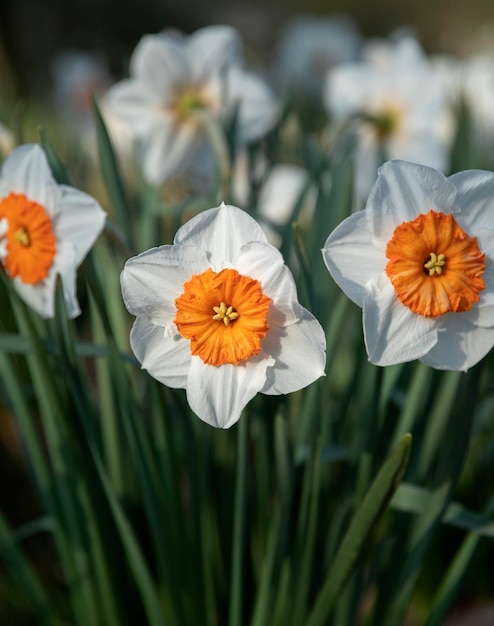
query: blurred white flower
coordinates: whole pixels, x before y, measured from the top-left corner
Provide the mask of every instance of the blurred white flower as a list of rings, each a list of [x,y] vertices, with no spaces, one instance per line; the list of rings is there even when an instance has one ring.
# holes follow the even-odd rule
[[[0,159],[5,158],[13,149],[15,144],[13,134],[4,124],[0,123]]]
[[[18,293],[27,304],[47,319],[54,316],[54,294],[57,275],[61,277],[68,316],[72,318],[80,314],[80,310],[76,294],[76,271],[103,228],[107,216],[96,201],[85,193],[65,185],[57,185],[52,175],[45,154],[37,144],[26,144],[13,150],[3,163],[0,178],[0,260]]]
[[[317,320],[298,303],[294,280],[279,251],[268,243],[260,226],[246,213],[236,207],[224,205],[202,212],[180,228],[176,234],[174,244],[154,248],[127,261],[121,276],[123,298],[129,311],[137,317],[130,335],[131,346],[142,367],[160,382],[174,388],[185,388],[191,409],[204,421],[218,428],[229,428],[238,420],[244,407],[259,392],[270,395],[286,394],[304,388],[324,374],[325,354],[325,334]]]
[[[55,57],[52,63],[52,73],[55,104],[59,112],[66,120],[70,128],[82,134],[93,126],[93,96],[101,96],[107,91],[113,81],[107,66],[102,57],[96,54],[77,50],[61,50]]]
[[[291,90],[299,90],[308,97],[320,99],[321,95],[321,86],[328,70],[338,64],[356,60],[359,56],[361,44],[361,38],[353,22],[347,17],[339,15],[325,17],[301,14],[288,21],[283,30],[276,50],[275,71],[277,79],[282,86]]]
[[[323,257],[332,276],[348,297],[363,309],[364,336],[369,359],[373,363],[384,366],[418,359],[437,369],[466,370],[476,364],[494,345],[494,225],[492,221],[492,199],[494,195],[494,173],[475,170],[461,172],[449,177],[434,169],[402,161],[391,161],[382,166],[365,208],[344,220],[329,236],[323,250]]]
[[[298,201],[302,200],[302,205],[296,220],[300,223],[307,223],[314,211],[317,195],[315,186],[308,187],[309,179],[307,171],[299,165],[288,163],[275,164],[268,172],[268,163],[261,157],[254,165],[253,175],[260,179],[264,178],[258,193],[256,209],[256,215],[271,244],[279,248],[282,243],[278,228],[285,225],[292,216]],[[245,207],[251,206],[250,189],[250,175],[247,154],[244,152],[237,156],[233,174],[233,195],[240,206]]]
[[[476,144],[486,151],[492,149],[494,145],[494,54],[485,54],[472,57],[464,62],[463,69],[462,93],[471,118],[474,134],[473,138]]]
[[[129,79],[122,81],[110,89],[106,97],[107,106],[128,122],[140,148],[144,175],[153,183],[159,183],[185,170],[200,152],[202,159],[213,159],[206,128],[208,119],[218,122],[221,117],[232,115],[238,106],[238,137],[240,144],[261,138],[273,126],[278,112],[277,104],[271,91],[261,79],[243,70],[239,38],[235,30],[226,26],[213,26],[201,29],[187,37],[172,33],[143,36],[131,58]]]
[[[357,126],[356,182],[357,197],[361,200],[366,197],[377,175],[377,168],[383,160],[400,158],[445,170],[448,165],[448,150],[453,128],[448,94],[416,40],[409,36],[393,41],[377,41],[367,45],[363,62],[341,65],[328,72],[325,88],[325,100],[328,112],[334,120],[343,121],[353,116],[360,116]]]
[[[62,50],[57,55],[52,64],[55,104],[68,133],[77,137],[86,153],[93,163],[98,163],[98,154],[93,105],[93,96],[100,100],[100,110],[113,145],[122,165],[130,176],[133,148],[133,139],[128,124],[110,109],[102,98],[113,83],[113,80],[106,63],[99,54],[75,50]]]

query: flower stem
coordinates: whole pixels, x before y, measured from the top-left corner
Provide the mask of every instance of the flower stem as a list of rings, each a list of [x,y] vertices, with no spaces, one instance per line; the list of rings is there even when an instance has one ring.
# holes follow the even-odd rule
[[[231,581],[231,590],[228,626],[241,626],[242,622],[243,587],[243,570],[245,531],[246,480],[247,448],[247,420],[244,414],[244,418],[239,420],[237,433],[238,437],[236,478],[234,512]]]

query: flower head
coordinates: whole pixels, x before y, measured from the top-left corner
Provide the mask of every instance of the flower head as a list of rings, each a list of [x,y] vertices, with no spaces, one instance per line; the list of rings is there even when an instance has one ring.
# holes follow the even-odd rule
[[[337,66],[328,72],[325,88],[325,101],[328,112],[337,120],[345,120],[354,115],[360,116],[357,134],[357,155],[356,185],[359,198],[365,198],[375,180],[382,151],[388,159],[405,159],[443,170],[447,167],[449,141],[451,137],[451,114],[448,93],[416,40],[411,37],[403,37],[395,41],[377,41],[369,43],[366,48],[363,61],[356,63],[347,63]]]
[[[235,30],[225,26],[212,26],[198,30],[187,38],[175,33],[148,35],[142,38],[132,56],[130,67],[130,77],[109,89],[106,100],[108,107],[125,120],[131,128],[142,152],[144,175],[153,182],[159,183],[184,171],[200,152],[206,160],[212,160],[205,129],[204,116],[217,120],[238,108],[239,142],[249,142],[261,137],[273,126],[278,108],[270,90],[262,80],[242,69],[240,40]]]
[[[370,361],[379,365],[388,365],[418,359],[438,369],[466,370],[478,362],[494,345],[494,229],[492,222],[492,199],[494,195],[494,173],[473,170],[459,173],[447,178],[436,170],[402,161],[391,161],[382,166],[365,209],[348,217],[330,235],[323,250],[324,260],[332,276],[349,297],[362,308],[365,340]]]
[[[325,359],[325,339],[323,330],[315,318],[298,303],[294,281],[278,250],[269,244],[260,226],[246,213],[236,207],[223,205],[200,214],[182,226],[176,234],[173,244],[152,249],[128,260],[121,275],[122,293],[127,309],[137,317],[130,335],[131,346],[142,367],[160,382],[175,388],[186,388],[189,405],[201,419],[216,427],[229,428],[238,420],[245,405],[259,392],[272,395],[289,393],[307,386],[323,374]]]
[[[105,214],[96,201],[84,193],[65,185],[57,185],[52,175],[45,155],[41,148],[34,144],[27,144],[14,149],[4,162],[0,176],[0,261],[21,297],[34,309],[45,317],[54,317],[54,291],[57,274],[61,276],[68,315],[75,318],[80,312],[76,292],[76,271],[104,226]]]

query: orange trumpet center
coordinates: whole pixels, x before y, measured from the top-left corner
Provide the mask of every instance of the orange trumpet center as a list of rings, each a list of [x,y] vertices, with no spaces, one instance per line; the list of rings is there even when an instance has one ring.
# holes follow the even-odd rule
[[[2,261],[5,268],[11,278],[19,277],[24,284],[35,284],[45,279],[54,260],[56,249],[56,239],[52,229],[51,221],[41,205],[28,199],[24,194],[11,193],[0,200],[0,220],[6,220],[7,228],[4,236],[6,240],[6,253]]]
[[[436,317],[448,312],[467,312],[479,298],[479,294],[485,286],[482,276],[486,266],[485,262],[486,256],[480,251],[475,237],[470,237],[458,224],[452,214],[445,214],[431,210],[426,214],[421,214],[414,220],[400,224],[395,230],[386,247],[386,255],[389,260],[385,269],[401,302],[415,313],[428,317]]]
[[[190,339],[191,353],[200,357],[205,363],[215,366],[227,364],[238,364],[259,353],[262,340],[268,330],[267,317],[271,299],[263,294],[258,281],[239,274],[236,270],[225,269],[217,273],[210,268],[201,274],[192,276],[184,285],[184,292],[175,300],[177,311],[174,322],[183,338]]]

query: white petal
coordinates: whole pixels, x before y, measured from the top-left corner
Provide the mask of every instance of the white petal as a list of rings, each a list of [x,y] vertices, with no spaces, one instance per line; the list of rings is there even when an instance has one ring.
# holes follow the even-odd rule
[[[323,95],[324,103],[329,112],[337,118],[342,119],[359,112],[365,111],[370,88],[369,84],[373,77],[361,63],[346,63],[341,65],[337,65],[328,71],[323,89]]]
[[[325,263],[333,279],[351,300],[362,307],[366,292],[365,286],[367,282],[381,274],[384,270],[387,262],[384,245],[380,241],[374,242],[373,237],[369,230],[369,225],[365,211],[361,211],[350,216],[338,225],[328,238],[322,251]]]
[[[456,190],[453,184],[440,172],[424,166],[403,161],[391,161],[386,163],[379,169],[378,178],[370,194],[366,209],[370,229],[374,236],[382,239],[387,242],[392,236],[395,228],[401,223],[415,219],[420,213],[426,213],[431,209],[439,212],[448,213],[452,212],[455,207]]]
[[[266,242],[267,238],[259,224],[245,212],[233,206],[221,204],[221,206],[204,211],[184,224],[176,233],[174,243],[191,245],[208,252],[212,267],[217,272],[226,267],[230,267],[236,263],[241,253],[241,247],[245,244],[253,241]]]
[[[160,184],[172,176],[181,172],[185,169],[193,157],[196,150],[200,149],[203,139],[199,129],[192,124],[178,123],[171,118],[164,118],[152,128],[152,132],[143,140],[143,171],[147,179],[156,184]]]
[[[274,125],[279,113],[278,103],[270,87],[260,78],[253,74],[239,70],[232,70],[228,75],[227,90],[228,108],[239,107],[238,127],[241,141],[252,142],[264,136]]]
[[[158,381],[172,388],[185,388],[187,384],[187,378],[191,360],[190,342],[182,338],[178,333],[174,335],[168,335],[163,327],[155,325],[146,316],[141,316],[136,319],[131,331],[130,341],[133,352],[143,368]]]
[[[477,363],[490,351],[494,344],[494,328],[482,328],[474,326],[464,319],[463,314],[450,313],[442,316],[441,324],[444,329],[438,336],[438,342],[429,352],[420,359],[424,363],[437,369],[466,371]]]
[[[76,253],[74,247],[67,241],[61,240],[57,242],[57,252],[52,270],[61,277],[66,310],[68,318],[72,319],[78,316],[81,312],[76,293],[76,270],[79,264],[76,257]]]
[[[60,185],[61,192],[60,211],[54,220],[54,229],[57,239],[71,244],[74,251],[74,257],[77,268],[81,263],[103,229],[106,219],[106,214],[92,197],[81,191],[65,185]]]
[[[275,247],[268,243],[254,242],[243,246],[235,267],[240,274],[253,278],[259,281],[264,294],[271,298],[272,302],[269,313],[268,321],[269,325],[285,326],[293,323],[303,315],[303,308],[298,302],[296,287],[293,277],[289,269],[284,263],[282,255]]]
[[[38,144],[24,144],[13,150],[4,161],[2,168],[2,177],[11,192],[22,193],[32,200],[43,206],[50,218],[56,213],[60,194],[58,187],[53,177],[44,152]]]
[[[164,109],[164,96],[157,97],[157,95],[149,91],[145,85],[135,80],[130,79],[122,81],[113,86],[107,93],[104,100],[104,107],[112,112],[128,124],[130,130],[134,137],[145,136],[151,134],[156,125],[160,125],[167,114]]]
[[[456,202],[462,212],[455,217],[458,222],[467,232],[471,236],[476,236],[481,250],[494,260],[494,209],[493,205],[494,191],[494,173],[480,170],[473,170],[458,173],[448,178],[457,190]]]
[[[259,192],[258,203],[258,214],[275,224],[280,225],[286,224],[291,217],[296,204],[308,182],[308,175],[306,169],[293,164],[280,164],[273,167],[266,178]],[[310,210],[305,212],[306,216],[312,212],[316,200],[314,193],[307,193],[304,202],[304,208],[310,206]]]
[[[241,40],[236,30],[228,26],[209,26],[198,30],[189,36],[186,43],[186,50],[194,80],[207,78],[214,74],[222,73],[229,68],[239,65],[241,61]]]
[[[283,328],[272,326],[262,342],[262,349],[275,358],[274,366],[268,368],[266,383],[261,391],[266,394],[274,395],[291,393],[307,386],[324,375],[326,342],[324,331],[319,323],[309,311],[304,308],[301,319],[296,323]]]
[[[203,421],[217,428],[229,428],[239,420],[242,411],[248,402],[263,388],[266,378],[266,371],[268,367],[274,364],[274,359],[262,353],[239,365],[232,365],[228,364],[217,367],[206,364],[197,356],[192,356],[187,385],[187,397],[190,407]]]
[[[13,284],[20,297],[34,310],[40,314],[44,318],[54,318],[54,296],[56,275],[52,267],[45,279],[40,283],[33,285],[24,283],[18,278],[14,278]]]
[[[363,307],[363,320],[365,341],[369,359],[373,364],[385,366],[414,360],[427,354],[438,341],[438,335],[437,326],[432,319],[415,314],[398,300],[391,282],[384,274],[372,281],[367,285],[368,293],[364,300]]]
[[[179,89],[188,84],[191,78],[190,71],[185,50],[181,42],[177,42],[174,38],[163,35],[145,35],[139,42],[131,58],[130,71],[132,76],[138,78],[148,91],[164,103],[168,103],[174,100]]]
[[[183,291],[183,285],[195,274],[200,274],[208,267],[209,263],[206,253],[191,246],[171,246],[165,245],[147,251],[127,261],[121,274],[122,295],[127,309],[134,315],[143,315],[152,316],[155,323],[168,324],[173,320],[176,314],[175,299],[180,296]]]

